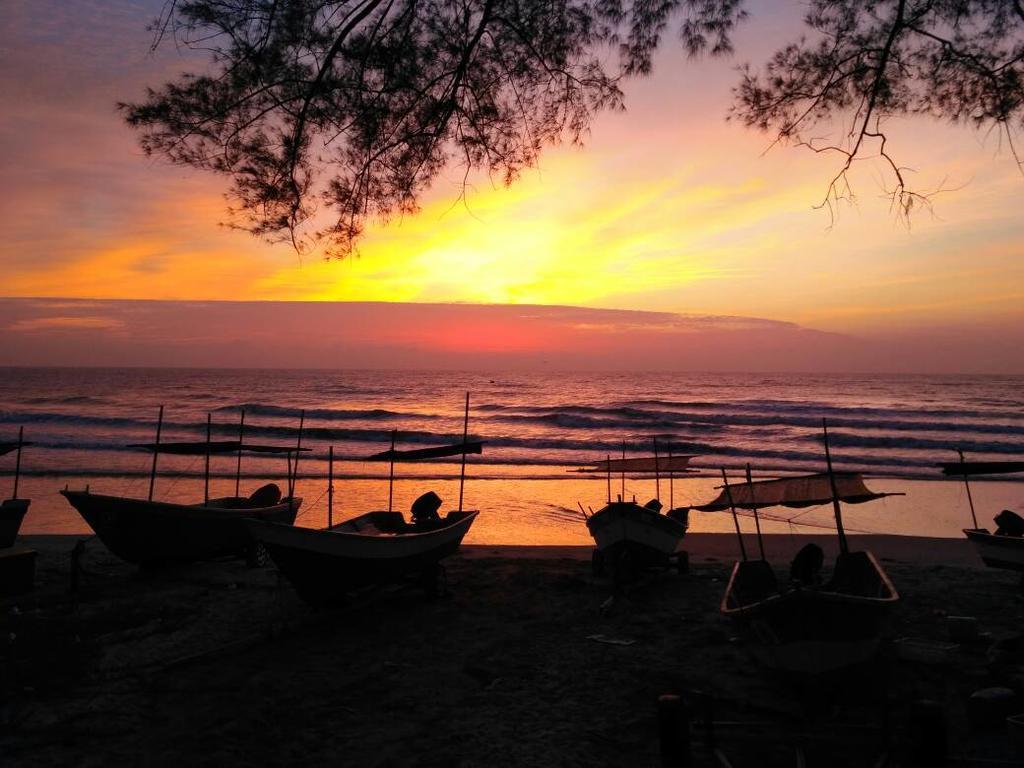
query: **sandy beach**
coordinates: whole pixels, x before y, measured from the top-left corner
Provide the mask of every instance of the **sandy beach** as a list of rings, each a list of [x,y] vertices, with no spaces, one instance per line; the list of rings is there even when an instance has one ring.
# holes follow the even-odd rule
[[[967,726],[966,698],[978,688],[1024,682],[1021,669],[991,663],[991,641],[1020,632],[1024,611],[1014,574],[981,568],[965,541],[895,537],[857,537],[879,556],[903,595],[890,636],[920,641],[917,661],[907,659],[904,642],[890,644],[873,676],[823,692],[800,691],[756,666],[718,609],[736,543],[726,535],[697,534],[687,538],[691,573],[651,572],[613,599],[609,582],[591,577],[588,547],[467,546],[447,563],[449,595],[431,600],[411,586],[360,592],[346,608],[321,613],[305,606],[274,570],[228,561],[143,573],[114,559],[95,538],[88,542],[77,596],[69,595],[71,536],[27,536],[21,543],[39,550],[35,593],[1,602],[4,646],[1,752],[7,765],[141,765],[550,766],[659,766],[657,703],[660,694],[681,693],[694,704],[693,764],[716,765],[708,739],[736,766],[794,765],[794,745],[803,745],[808,765],[870,766],[888,743],[898,765],[914,747],[914,701],[925,698],[939,702],[948,721],[950,753],[1010,766],[1020,758],[1000,722],[989,729]],[[973,644],[949,646],[947,616],[977,616],[982,638]],[[812,537],[772,536],[765,544],[779,563]],[[710,695],[714,733],[709,738],[703,701],[693,690]],[[881,727],[888,710],[888,736]]]

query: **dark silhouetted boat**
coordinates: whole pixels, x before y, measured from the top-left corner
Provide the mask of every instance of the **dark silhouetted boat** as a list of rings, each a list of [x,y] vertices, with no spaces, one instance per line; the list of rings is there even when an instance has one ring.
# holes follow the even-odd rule
[[[973,476],[1024,473],[1024,461],[994,461],[968,462],[964,460],[963,453],[959,452],[960,462],[940,464],[944,475],[963,477],[967,494],[974,528],[963,529],[966,536],[975,548],[985,564],[990,567],[1022,572],[1021,585],[1024,590],[1024,519],[1009,510],[1004,510],[993,518],[998,528],[995,532],[979,527],[968,478]]]
[[[293,495],[299,452],[309,450],[301,447],[301,422],[296,446],[274,446],[243,443],[240,436],[245,423],[243,414],[239,440],[215,441],[210,440],[210,417],[207,419],[207,441],[160,443],[163,412],[161,407],[155,443],[129,446],[151,451],[153,456],[148,499],[140,499],[64,489],[61,493],[78,512],[110,551],[130,563],[142,565],[185,563],[232,555],[253,556],[255,546],[243,522],[249,518],[291,525],[303,500]],[[161,453],[206,456],[204,500],[200,503],[186,504],[156,501],[152,498],[156,475],[157,457]],[[248,497],[238,495],[242,453],[285,454],[288,458],[288,491],[285,497],[274,483],[263,487]],[[209,499],[210,456],[215,455],[235,454],[239,457],[235,496]]]
[[[15,452],[15,467],[12,494],[10,498],[0,502],[0,548],[8,548],[14,545],[21,525],[30,505],[30,500],[18,498],[22,448],[29,444],[24,441],[23,428],[19,428],[18,440],[10,442],[0,442],[0,457]]]
[[[886,572],[870,552],[849,550],[842,522],[840,502],[859,504],[896,494],[871,492],[859,474],[833,472],[826,429],[825,438],[828,473],[759,481],[752,481],[748,466],[746,483],[730,484],[723,469],[724,484],[718,498],[708,504],[693,507],[702,511],[732,511],[743,558],[734,565],[720,608],[723,615],[734,621],[756,657],[768,667],[815,677],[871,661],[876,656],[893,607],[900,596]],[[823,582],[817,576],[821,553],[815,570],[788,584],[781,584],[766,557],[758,523],[759,559],[748,559],[740,531],[736,509],[752,510],[756,521],[759,509],[776,506],[804,508],[832,503],[841,547],[830,577]]]
[[[328,527],[324,529],[303,528],[250,520],[246,524],[252,537],[265,548],[274,562],[304,600],[315,605],[335,605],[344,602],[355,588],[403,581],[416,576],[429,591],[437,591],[443,572],[440,565],[442,559],[456,552],[479,512],[462,510],[466,455],[482,453],[482,442],[468,440],[468,394],[463,439],[460,443],[403,451],[395,450],[395,432],[390,450],[372,455],[368,460],[390,462],[388,511],[373,511],[333,525],[333,447],[329,450],[328,473]],[[394,463],[442,458],[461,455],[459,507],[443,516],[437,515],[442,501],[433,492],[422,495],[413,505],[411,522],[401,513],[393,510]]]
[[[609,497],[606,505],[588,516],[584,513],[586,524],[596,546],[593,556],[593,567],[595,574],[601,575],[607,566],[619,577],[641,568],[668,565],[674,557],[682,569],[687,561],[679,557],[681,543],[688,529],[688,508],[672,509],[674,474],[694,471],[687,467],[692,456],[658,456],[656,443],[654,457],[606,459],[588,467],[582,471],[606,473]],[[643,505],[623,499],[625,473],[654,474],[656,487],[656,497]],[[667,514],[663,514],[660,498],[660,477],[668,475],[670,487],[670,508]],[[622,493],[613,501],[611,497],[611,477],[614,472],[623,478]]]

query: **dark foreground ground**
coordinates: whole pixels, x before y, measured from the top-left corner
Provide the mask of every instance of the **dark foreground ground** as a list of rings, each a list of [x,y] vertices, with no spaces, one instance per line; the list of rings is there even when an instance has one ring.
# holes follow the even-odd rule
[[[469,548],[448,563],[449,596],[430,600],[412,587],[358,594],[348,608],[326,613],[307,609],[272,568],[251,569],[238,562],[212,563],[174,571],[142,573],[117,561],[94,539],[88,545],[77,600],[68,592],[71,537],[27,537],[41,551],[34,595],[0,601],[0,762],[4,765],[311,765],[396,767],[429,766],[660,766],[657,700],[662,693],[687,693],[694,705],[693,766],[722,765],[709,748],[713,745],[735,766],[797,766],[795,746],[802,746],[807,766],[872,766],[888,750],[890,765],[908,765],[921,731],[914,702],[925,697],[938,703],[956,765],[1024,765],[1024,744],[1015,747],[1001,718],[968,726],[967,698],[986,685],[1024,685],[1024,667],[989,651],[993,640],[1024,631],[1024,606],[1014,575],[976,567],[966,543],[905,540],[872,543],[902,593],[891,636],[922,641],[910,652],[906,643],[892,643],[879,666],[825,691],[798,687],[759,670],[717,611],[730,564],[727,539],[694,537],[691,573],[653,573],[609,602],[610,584],[591,577],[587,549]],[[948,647],[948,616],[976,616],[985,638],[956,648]],[[702,721],[708,713],[694,689],[711,695],[714,745]],[[804,539],[778,536],[774,550],[787,557]]]

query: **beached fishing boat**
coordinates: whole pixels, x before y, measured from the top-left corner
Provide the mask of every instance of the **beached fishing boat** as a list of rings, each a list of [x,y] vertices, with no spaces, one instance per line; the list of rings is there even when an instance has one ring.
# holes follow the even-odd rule
[[[748,465],[746,482],[731,484],[723,470],[723,487],[718,497],[710,503],[693,507],[702,511],[732,511],[743,558],[734,565],[720,608],[723,615],[734,621],[756,657],[766,666],[790,673],[819,676],[871,661],[876,655],[894,605],[900,596],[885,570],[869,551],[850,551],[842,522],[840,503],[859,504],[897,494],[872,492],[859,474],[833,472],[826,428],[825,440],[828,469],[826,473],[753,482]],[[760,559],[747,558],[736,509],[752,510],[756,522],[759,509],[776,506],[804,508],[832,503],[834,511],[840,550],[830,577],[824,580],[819,576],[823,555],[813,544],[793,562],[791,583],[781,583],[766,558],[759,523],[756,529]]]
[[[132,564],[149,565],[193,562],[231,555],[253,556],[254,544],[243,522],[249,518],[291,525],[303,500],[293,494],[299,453],[307,449],[301,447],[302,425],[296,446],[275,446],[242,443],[243,413],[238,440],[214,441],[210,440],[211,420],[207,419],[207,441],[160,443],[163,412],[161,407],[156,442],[129,446],[151,451],[153,455],[148,499],[141,499],[65,489],[61,493],[77,511],[111,552]],[[183,455],[205,455],[204,499],[201,503],[188,504],[154,501],[153,495],[157,469],[157,458],[160,453]],[[288,490],[284,497],[276,484],[265,485],[246,498],[238,494],[241,475],[241,457],[243,453],[284,454],[288,457]],[[236,492],[234,496],[210,499],[209,494],[210,456],[232,454],[237,455]]]
[[[680,548],[688,527],[688,507],[672,508],[675,474],[693,472],[687,467],[692,456],[659,456],[655,442],[655,457],[613,459],[609,457],[582,471],[606,473],[609,496],[606,505],[589,515],[584,512],[587,528],[595,542],[593,569],[596,575],[601,575],[607,566],[619,577],[641,568],[668,565],[674,560],[680,569],[685,569],[687,561]],[[655,476],[655,497],[643,505],[624,499],[626,473],[649,473]],[[668,475],[670,488],[669,511],[663,515],[660,497],[660,477]],[[612,473],[618,473],[622,479],[622,491],[614,501],[611,497]]]
[[[1022,572],[1021,585],[1024,590],[1024,519],[1010,510],[1004,510],[993,518],[998,528],[994,533],[979,526],[969,483],[969,477],[1001,474],[1024,473],[1024,461],[998,461],[968,462],[964,460],[963,452],[959,452],[960,462],[940,464],[944,475],[963,477],[973,523],[973,528],[964,529],[964,534],[974,546],[985,564],[990,567]]]
[[[294,527],[252,520],[245,521],[251,536],[265,548],[274,562],[304,600],[315,605],[334,605],[344,602],[355,588],[400,581],[416,576],[429,591],[437,591],[443,573],[439,561],[456,552],[479,512],[463,510],[466,455],[482,453],[482,441],[468,441],[468,415],[469,399],[467,394],[463,438],[461,443],[403,451],[395,449],[396,433],[392,433],[392,444],[389,450],[369,456],[368,461],[389,461],[388,510],[365,513],[335,525],[333,521],[333,446],[328,451],[328,526],[324,529]],[[395,462],[409,462],[461,455],[461,464],[458,508],[440,517],[441,498],[431,492],[421,495],[412,506],[411,521],[392,509]]]
[[[23,428],[19,428],[18,440],[10,442],[0,442],[0,457],[15,452],[15,468],[13,482],[13,488],[11,497],[0,502],[0,548],[8,548],[14,545],[21,525],[30,505],[30,500],[18,498],[18,490],[20,475],[22,447],[29,444],[24,441]]]

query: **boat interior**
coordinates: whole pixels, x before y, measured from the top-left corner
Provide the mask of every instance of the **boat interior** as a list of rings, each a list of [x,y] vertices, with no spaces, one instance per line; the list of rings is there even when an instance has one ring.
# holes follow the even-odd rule
[[[893,590],[866,552],[839,553],[830,579],[818,588],[824,591],[860,597],[879,598],[893,598]],[[764,560],[748,560],[737,563],[726,596],[726,607],[737,608],[751,605],[782,592],[778,579],[770,563]],[[811,583],[798,582],[803,587],[817,588]]]
[[[839,553],[831,578],[824,588],[828,591],[861,597],[882,598],[892,597],[892,587],[883,577],[875,563],[865,551]]]
[[[283,499],[281,490],[276,484],[270,483],[259,488],[247,497],[224,497],[211,499],[204,504],[200,504],[196,506],[212,507],[226,509],[257,509],[271,507],[281,503]]]
[[[329,530],[339,532],[356,533],[369,536],[392,535],[424,533],[448,527],[474,513],[470,511],[450,511],[445,516],[427,520],[419,520],[409,523],[400,511],[373,511],[332,526]]]

